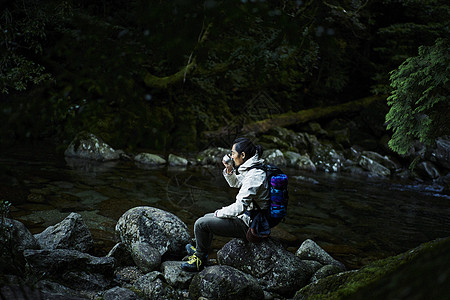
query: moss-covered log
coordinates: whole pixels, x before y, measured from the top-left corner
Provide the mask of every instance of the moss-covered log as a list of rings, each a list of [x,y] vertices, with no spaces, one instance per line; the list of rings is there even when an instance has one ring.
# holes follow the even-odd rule
[[[282,114],[274,115],[267,119],[254,122],[243,125],[240,131],[241,135],[249,132],[260,133],[266,132],[275,127],[285,127],[293,125],[305,123],[323,118],[327,118],[359,111],[376,101],[386,100],[386,96],[376,95],[337,105],[324,107],[319,107],[303,110],[296,112],[290,112]],[[230,127],[223,127],[215,131],[208,131],[203,133],[205,138],[216,138],[228,133]]]

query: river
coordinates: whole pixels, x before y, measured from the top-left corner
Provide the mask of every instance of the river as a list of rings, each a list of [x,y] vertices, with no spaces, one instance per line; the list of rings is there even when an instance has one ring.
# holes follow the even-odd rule
[[[98,162],[65,158],[50,147],[36,145],[3,150],[0,155],[0,198],[12,203],[9,217],[20,220],[34,233],[39,233],[47,227],[63,220],[70,212],[80,213],[90,229],[96,244],[95,254],[104,255],[115,244],[114,227],[119,217],[130,208],[143,205],[156,207],[173,213],[186,223],[191,231],[196,218],[232,202],[237,190],[229,187],[223,179],[220,166],[177,168],[147,168],[130,161]],[[358,268],[374,260],[401,253],[433,239],[450,235],[450,196],[442,193],[440,187],[406,180],[400,181],[389,179],[352,177],[338,174],[302,172],[294,169],[284,168],[285,173],[289,176],[289,206],[287,219],[274,230],[274,235],[282,235],[290,241],[289,247],[294,251],[306,239],[312,239],[334,257],[344,263],[348,269]],[[215,250],[219,249],[228,239],[217,238],[214,244]]]

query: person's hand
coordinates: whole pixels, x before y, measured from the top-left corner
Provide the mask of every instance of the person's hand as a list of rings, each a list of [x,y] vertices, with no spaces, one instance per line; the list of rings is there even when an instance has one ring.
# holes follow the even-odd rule
[[[223,159],[222,162],[226,169],[227,174],[230,174],[231,173],[233,169],[233,165],[228,163],[228,165]]]

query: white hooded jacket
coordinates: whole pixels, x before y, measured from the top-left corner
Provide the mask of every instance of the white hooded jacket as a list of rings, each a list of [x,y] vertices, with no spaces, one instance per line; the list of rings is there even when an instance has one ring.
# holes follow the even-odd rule
[[[237,176],[234,172],[230,174],[226,174],[226,167],[222,172],[230,187],[240,188],[240,189],[236,197],[236,201],[230,205],[223,207],[215,212],[215,216],[222,218],[231,218],[236,217],[241,219],[249,226],[251,221],[249,216],[243,213],[247,210],[258,209],[252,204],[255,200],[261,209],[267,209],[269,204],[268,200],[270,196],[267,186],[265,171],[257,168],[249,169],[253,166],[263,164],[264,160],[259,158],[257,154],[256,154],[240,165],[238,168],[239,173]]]

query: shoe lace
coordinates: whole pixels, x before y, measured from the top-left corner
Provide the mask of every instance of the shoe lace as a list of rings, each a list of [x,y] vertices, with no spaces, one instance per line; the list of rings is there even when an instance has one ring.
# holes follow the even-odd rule
[[[195,254],[191,256],[189,256],[189,259],[188,264],[192,264],[196,263],[197,269],[199,268],[202,262],[201,261],[199,257],[198,258]]]

